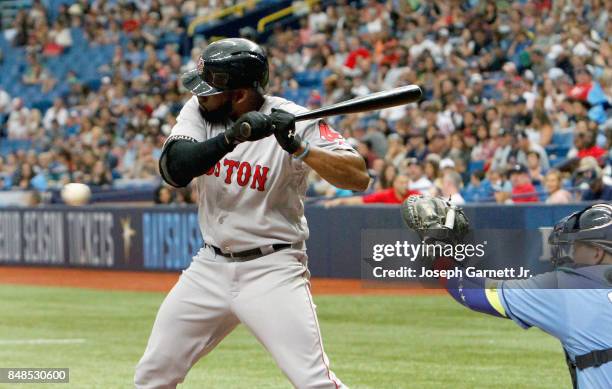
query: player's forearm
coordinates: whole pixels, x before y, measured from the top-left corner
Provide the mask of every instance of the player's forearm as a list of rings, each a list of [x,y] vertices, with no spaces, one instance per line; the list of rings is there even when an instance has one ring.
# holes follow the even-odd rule
[[[168,145],[164,151],[160,160],[160,172],[165,181],[171,185],[177,187],[185,187],[195,177],[199,177],[205,173],[210,169],[228,153],[232,150],[232,146],[228,144],[223,134],[222,134],[202,142],[193,142],[185,140],[178,140]]]
[[[461,304],[472,310],[498,317],[504,318],[508,318],[499,298],[497,289],[494,284],[489,284],[489,280],[482,278],[455,277],[448,280],[447,286],[447,290],[454,299]]]
[[[452,297],[459,303],[472,310],[498,317],[504,318],[508,318],[498,294],[499,292],[497,288],[498,282],[494,280],[481,277],[468,277],[463,276],[459,277],[440,278],[441,283]],[[438,258],[434,263],[434,267],[438,270],[449,270],[455,267],[455,262],[449,258]]]
[[[368,186],[370,178],[367,172],[365,161],[360,156],[347,151],[343,152],[338,152],[330,151],[311,145],[308,155],[304,158],[304,162],[316,171],[320,176],[331,184],[339,188],[344,189],[360,191],[364,191]],[[302,147],[293,155],[300,155],[303,151]]]

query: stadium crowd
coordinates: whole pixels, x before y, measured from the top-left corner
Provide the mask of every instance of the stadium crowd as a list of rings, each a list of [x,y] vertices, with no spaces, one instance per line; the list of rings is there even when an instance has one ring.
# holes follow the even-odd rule
[[[287,96],[300,89],[299,75],[308,72],[322,75],[322,88],[313,88],[305,103],[312,108],[407,84],[421,85],[425,95],[420,103],[376,112],[329,119],[332,125],[364,158],[373,178],[370,193],[363,198],[331,186],[313,174],[308,194],[314,197],[333,197],[326,206],[367,202],[399,202],[411,193],[433,193],[450,197],[453,202],[539,202],[557,203],[598,199],[612,200],[611,168],[612,120],[609,116],[612,92],[612,2],[602,0],[540,1],[410,1],[406,2],[365,0],[360,8],[341,0],[325,7],[317,3],[299,22],[299,30],[277,26],[264,44],[269,53],[270,73],[269,94]],[[197,36],[190,51],[181,42],[169,43],[164,34],[185,37],[185,14],[198,15],[207,12],[202,2],[156,1],[111,2],[82,0],[71,6],[62,5],[53,20],[40,1],[21,13],[3,35],[15,45],[27,47],[29,67],[20,82],[40,85],[43,94],[59,83],[68,83],[71,89],[44,112],[26,107],[23,101],[0,90],[0,113],[5,119],[2,129],[6,138],[31,140],[38,151],[19,150],[0,157],[0,188],[48,190],[71,180],[97,186],[118,186],[136,183],[160,184],[156,159],[184,101],[190,97],[178,83],[178,75],[193,67],[207,40]],[[68,27],[81,26],[90,44],[117,44],[112,61],[100,70],[106,72],[99,89],[89,89],[72,71],[61,81],[45,68],[44,58],[70,49],[71,39]],[[191,197],[158,189],[162,199]]]

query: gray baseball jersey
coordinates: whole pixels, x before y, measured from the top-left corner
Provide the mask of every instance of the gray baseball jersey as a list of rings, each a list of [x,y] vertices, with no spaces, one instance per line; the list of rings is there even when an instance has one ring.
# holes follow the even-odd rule
[[[204,241],[221,249],[225,252],[237,252],[277,243],[291,243],[305,241],[308,237],[308,228],[304,213],[304,198],[307,187],[308,165],[292,158],[279,145],[273,135],[259,141],[242,143],[220,161],[207,173],[195,179],[199,195],[199,219]],[[167,141],[178,138],[202,142],[225,131],[225,126],[213,125],[201,119],[197,97],[194,96],[185,104]],[[349,144],[323,120],[296,122],[296,132],[305,140],[316,146],[332,150],[342,149],[355,152]],[[274,107],[295,114],[306,111],[304,107],[279,97],[266,96],[260,112],[269,115]]]
[[[279,146],[274,135],[258,141],[241,143],[205,174],[195,179],[199,195],[199,219],[205,245],[195,256],[159,309],[145,352],[136,368],[135,383],[136,388],[175,388],[199,359],[207,354],[240,323],[244,324],[263,345],[296,388],[346,388],[330,369],[329,361],[324,351],[315,306],[312,300],[304,241],[308,238],[308,229],[304,213],[304,202],[309,166],[293,158]],[[197,97],[193,97],[184,106],[168,139],[178,138],[201,142],[223,132],[225,127],[209,125],[200,115]],[[356,151],[322,120],[297,122],[295,131],[312,145],[331,150]],[[266,96],[260,112],[269,114],[272,108],[279,108],[295,114],[306,109],[282,98]],[[238,252],[258,248],[269,254],[240,259],[218,254],[210,245],[221,248],[224,253]],[[290,243],[291,247],[276,251],[269,249],[276,243]],[[162,160],[161,170],[167,169]]]

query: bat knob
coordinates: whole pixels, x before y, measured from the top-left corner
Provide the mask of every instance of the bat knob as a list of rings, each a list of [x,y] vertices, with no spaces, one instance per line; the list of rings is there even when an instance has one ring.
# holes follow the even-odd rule
[[[251,133],[251,125],[247,122],[243,122],[240,126],[240,133],[241,137],[246,139],[250,137]]]

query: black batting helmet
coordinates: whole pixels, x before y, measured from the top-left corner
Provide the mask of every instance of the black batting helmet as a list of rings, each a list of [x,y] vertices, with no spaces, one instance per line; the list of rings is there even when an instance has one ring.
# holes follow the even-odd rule
[[[255,43],[249,40],[241,38],[230,38],[217,41],[207,46],[200,57],[196,68],[182,75],[181,79],[184,86],[194,94],[198,96],[205,96],[217,94],[229,90],[241,88],[255,88],[259,93],[263,94],[269,78],[267,57],[263,49]]]
[[[564,218],[557,223],[549,237],[548,241],[551,246],[552,260],[555,266],[574,264],[573,251],[573,244],[576,242],[582,242],[599,247],[612,254],[612,205],[608,204],[595,204],[581,211],[572,214]]]

